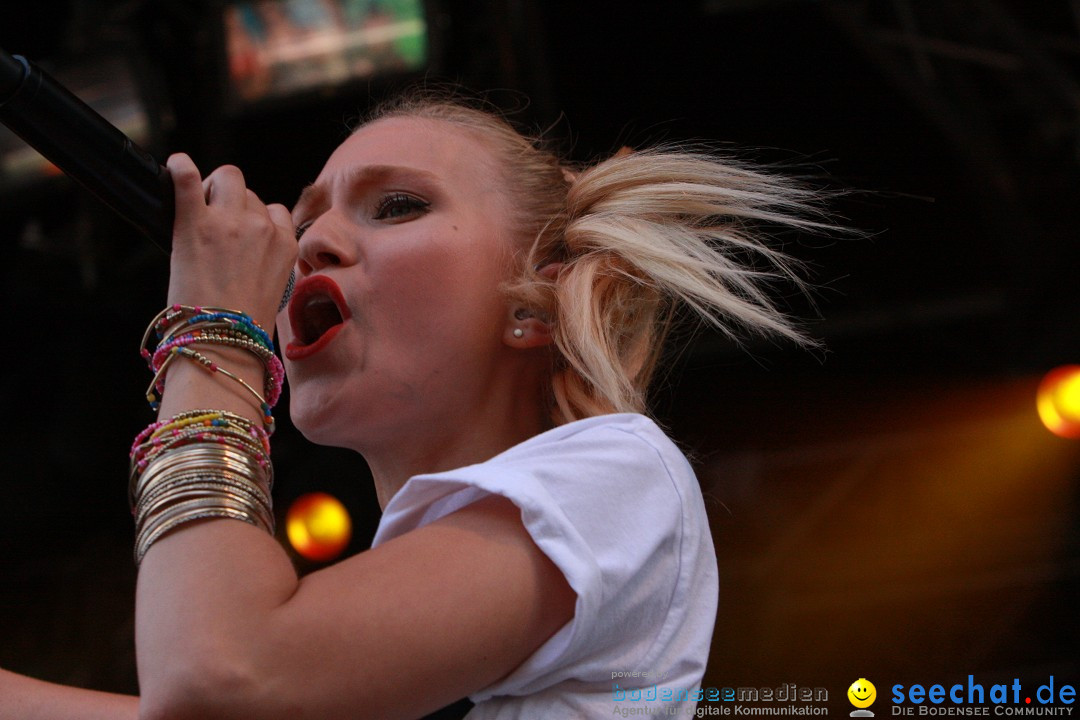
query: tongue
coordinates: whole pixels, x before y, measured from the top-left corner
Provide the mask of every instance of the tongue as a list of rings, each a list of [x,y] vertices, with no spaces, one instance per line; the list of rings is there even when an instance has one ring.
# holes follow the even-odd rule
[[[316,341],[331,328],[341,323],[342,318],[334,302],[327,298],[322,297],[309,300],[304,306],[304,344],[311,344]]]

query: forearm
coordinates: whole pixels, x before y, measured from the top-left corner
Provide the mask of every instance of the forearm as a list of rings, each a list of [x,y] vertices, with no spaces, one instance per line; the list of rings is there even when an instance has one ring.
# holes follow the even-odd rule
[[[258,689],[250,685],[265,679],[260,640],[267,637],[272,612],[294,594],[299,581],[286,554],[272,536],[255,526],[233,520],[202,520],[181,526],[153,544],[140,565],[136,611],[137,649],[143,698],[150,709],[219,692],[222,682],[231,686],[229,694],[239,699]],[[191,409],[218,409],[243,414],[254,420],[260,415],[250,396],[236,383],[219,375],[212,375],[187,360],[170,368],[161,408],[162,419]],[[247,354],[227,349],[215,359],[254,386],[262,381],[262,366]]]
[[[0,718],[26,720],[133,720],[138,717],[139,699],[135,697],[70,687],[38,680],[0,669]]]
[[[221,168],[204,181],[189,158],[174,155],[169,164],[176,189],[176,217],[168,305],[226,308],[235,311],[195,320],[193,311],[183,307],[165,323],[173,323],[167,335],[188,356],[170,358],[158,418],[165,423],[142,443],[136,495],[141,558],[136,603],[136,636],[143,717],[214,716],[197,710],[205,703],[240,703],[263,681],[273,612],[295,593],[299,581],[285,552],[266,530],[271,523],[266,497],[269,487],[262,427],[264,402],[272,405],[279,381],[267,339],[235,313],[244,313],[272,334],[276,306],[297,250],[287,209],[264,205],[246,186],[236,168]],[[214,411],[214,417],[197,420],[192,410]],[[215,366],[203,366],[200,355]],[[198,425],[212,419],[205,431]]]
[[[157,707],[160,698],[191,692],[191,685],[206,682],[209,689],[218,679],[217,674],[228,676],[243,675],[252,664],[253,640],[265,633],[267,613],[295,592],[297,577],[287,557],[268,532],[234,519],[211,519],[181,525],[152,544],[140,564],[136,607],[137,643],[140,683],[149,707]],[[261,412],[252,394],[232,378],[209,371],[187,358],[179,358],[168,368],[159,418],[164,420],[194,409],[226,410],[261,424]],[[265,369],[254,355],[235,348],[199,348],[208,358],[254,388],[261,388]]]

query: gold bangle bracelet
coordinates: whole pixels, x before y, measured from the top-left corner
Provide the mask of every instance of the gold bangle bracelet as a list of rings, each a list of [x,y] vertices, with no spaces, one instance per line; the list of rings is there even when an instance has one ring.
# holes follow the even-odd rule
[[[184,445],[156,455],[141,473],[132,475],[129,487],[129,501],[133,504],[157,475],[171,471],[180,471],[187,468],[219,468],[240,473],[252,479],[269,494],[273,483],[273,465],[262,466],[247,454],[218,443],[203,442]]]
[[[204,471],[179,477],[171,475],[163,479],[152,488],[153,492],[142,495],[134,511],[137,526],[141,524],[151,515],[163,507],[188,497],[198,495],[209,496],[220,493],[247,503],[264,515],[268,525],[273,524],[272,507],[269,498],[257,487],[240,479],[228,477],[225,473],[208,474]]]

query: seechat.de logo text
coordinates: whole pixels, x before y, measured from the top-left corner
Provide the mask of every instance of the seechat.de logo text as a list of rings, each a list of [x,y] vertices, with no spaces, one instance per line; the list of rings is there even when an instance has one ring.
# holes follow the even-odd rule
[[[1020,679],[1015,678],[1009,683],[993,684],[987,687],[976,681],[973,675],[968,675],[966,683],[944,684],[896,684],[892,686],[892,715],[977,716],[1072,716],[1076,695],[1075,687],[1051,676],[1032,691],[1030,683],[1026,689]]]

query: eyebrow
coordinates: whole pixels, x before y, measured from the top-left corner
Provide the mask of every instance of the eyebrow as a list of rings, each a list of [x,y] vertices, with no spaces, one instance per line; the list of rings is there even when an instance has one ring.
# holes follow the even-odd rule
[[[429,183],[436,181],[436,175],[427,171],[404,166],[386,165],[370,165],[368,166],[349,168],[343,175],[341,179],[345,186],[351,189],[391,179],[407,181],[411,180]],[[330,192],[328,183],[318,182],[307,185],[302,191],[294,205],[294,209],[324,203]]]

